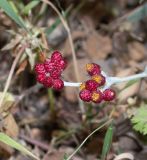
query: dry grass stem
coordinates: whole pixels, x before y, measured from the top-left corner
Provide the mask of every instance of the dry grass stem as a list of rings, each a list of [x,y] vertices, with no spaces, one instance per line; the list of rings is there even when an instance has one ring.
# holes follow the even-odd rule
[[[27,46],[23,46],[19,51],[17,55],[14,60],[9,73],[6,83],[4,88],[3,93],[0,99],[0,107],[1,107],[5,96],[7,91],[8,91],[8,89],[10,85],[13,74],[17,64],[20,58],[24,52],[25,49],[26,47]]]

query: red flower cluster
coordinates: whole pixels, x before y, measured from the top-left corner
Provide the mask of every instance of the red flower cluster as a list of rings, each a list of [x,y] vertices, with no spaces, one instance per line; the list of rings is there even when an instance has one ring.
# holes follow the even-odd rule
[[[51,58],[46,59],[44,63],[39,63],[35,65],[35,71],[37,75],[37,81],[42,84],[46,87],[48,88],[52,87],[54,89],[59,90],[63,88],[64,87],[64,83],[61,79],[61,75],[63,70],[66,68],[67,64],[66,60],[62,57],[61,53],[57,51],[55,51],[51,56]]]
[[[91,79],[86,81],[87,82],[83,82],[80,86],[80,91],[79,95],[81,99],[82,100],[86,102],[90,102],[91,101],[95,103],[99,103],[103,101],[102,100],[108,101],[112,101],[115,97],[115,92],[111,89],[107,89],[103,92],[99,91],[101,90],[97,88],[100,87],[102,87],[105,83],[106,82],[105,78],[101,73],[101,68],[98,64],[92,63],[90,63],[86,65],[86,70],[91,77]]]

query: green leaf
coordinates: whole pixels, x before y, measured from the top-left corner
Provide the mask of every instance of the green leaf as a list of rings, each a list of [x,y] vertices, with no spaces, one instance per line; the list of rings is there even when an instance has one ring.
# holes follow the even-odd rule
[[[33,154],[20,144],[15,141],[11,138],[5,134],[1,132],[0,133],[0,141],[6,144],[19,151],[37,160],[41,160]]]
[[[104,142],[102,150],[101,160],[105,160],[108,153],[110,149],[112,141],[113,135],[113,127],[111,124],[107,130],[104,140]]]
[[[146,135],[147,133],[147,105],[144,105],[142,106],[136,110],[136,114],[134,116],[131,120],[133,124],[133,128],[137,131],[138,131],[144,135]]]
[[[45,29],[45,33],[48,35],[52,33],[61,22],[60,18],[57,18],[57,19],[50,27]],[[72,7],[70,5],[64,13],[64,17],[67,17]]]
[[[32,1],[25,6],[22,12],[25,14],[28,14],[30,10],[37,6],[40,2],[40,0],[34,0]]]
[[[20,16],[18,15],[17,14],[7,0],[0,0],[0,6],[9,17],[15,21],[18,25],[26,30],[27,30],[27,27],[26,27],[24,22]]]
[[[134,23],[132,22],[137,22],[146,17],[147,17],[147,3],[144,4],[133,11],[128,15],[126,19],[131,22]]]
[[[83,142],[79,145],[75,151],[68,157],[67,158],[66,160],[70,160],[80,149],[89,138],[95,133],[102,128],[107,124],[111,122],[112,120],[111,118],[110,120],[106,122],[97,128],[85,138]]]
[[[65,152],[63,160],[67,160],[67,154]]]

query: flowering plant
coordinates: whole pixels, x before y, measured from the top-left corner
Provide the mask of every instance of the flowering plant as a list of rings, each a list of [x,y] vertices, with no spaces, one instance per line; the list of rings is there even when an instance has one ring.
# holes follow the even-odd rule
[[[101,67],[98,64],[94,63],[90,63],[86,64],[86,70],[90,78],[84,82],[75,83],[69,82],[65,82],[65,81],[61,79],[62,72],[66,69],[67,65],[67,61],[63,58],[62,54],[58,51],[54,51],[51,56],[52,57],[47,59],[42,63],[37,63],[35,66],[35,71],[37,76],[37,81],[45,86],[45,87],[50,88],[52,87],[54,89],[59,90],[63,89],[64,86],[71,87],[79,87],[80,93],[79,91],[79,95],[80,99],[86,102],[90,102],[99,103],[103,101],[111,101],[115,99],[116,95],[115,91],[109,87],[111,87],[111,85],[123,82],[141,78],[146,77],[147,77],[147,66],[143,72],[138,74],[126,77],[121,78],[117,77],[108,77],[106,73],[102,71]]]

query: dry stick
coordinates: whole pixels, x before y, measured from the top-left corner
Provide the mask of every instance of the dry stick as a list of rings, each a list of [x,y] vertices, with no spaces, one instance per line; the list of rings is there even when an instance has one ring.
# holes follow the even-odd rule
[[[49,147],[49,145],[40,141],[39,141],[35,139],[33,139],[22,134],[21,133],[19,137],[29,143],[34,145],[35,146],[39,147],[40,148],[45,151],[48,151]]]
[[[76,54],[74,48],[73,42],[70,29],[67,23],[64,18],[58,10],[53,3],[47,0],[41,0],[45,3],[46,3],[51,6],[51,7],[58,15],[66,30],[68,34],[69,41],[71,48],[73,59],[74,64],[74,68],[76,76],[77,81],[81,80],[80,79],[79,77],[78,66],[76,58]]]
[[[76,55],[73,42],[70,29],[67,23],[62,15],[58,10],[55,5],[51,2],[47,0],[42,0],[42,2],[46,3],[50,6],[51,6],[52,9],[56,12],[64,26],[68,34],[69,41],[71,48],[73,60],[74,65],[74,69],[76,77],[76,79],[79,83],[80,79],[78,69],[77,58],[76,60]],[[85,111],[82,101],[81,102],[79,98],[79,102],[80,108],[82,113],[86,112]]]
[[[0,99],[0,107],[2,107],[2,104],[7,91],[10,85],[11,80],[16,66],[18,62],[18,61],[23,53],[26,47],[27,46],[23,46],[20,50],[15,58],[15,60],[14,60],[9,73],[8,78],[6,82],[5,87],[3,91],[3,93]]]

